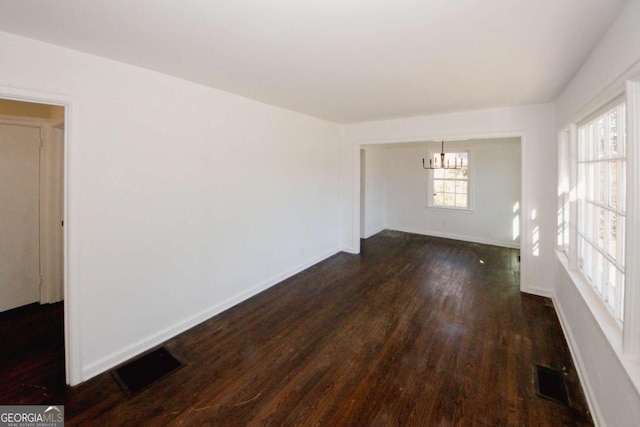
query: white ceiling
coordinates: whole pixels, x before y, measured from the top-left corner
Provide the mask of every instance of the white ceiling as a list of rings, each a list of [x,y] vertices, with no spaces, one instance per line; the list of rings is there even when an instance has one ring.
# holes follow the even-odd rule
[[[490,107],[550,102],[558,96],[621,10],[627,0],[184,0],[0,0],[0,31],[9,32],[155,70],[299,112],[337,122],[347,123]]]

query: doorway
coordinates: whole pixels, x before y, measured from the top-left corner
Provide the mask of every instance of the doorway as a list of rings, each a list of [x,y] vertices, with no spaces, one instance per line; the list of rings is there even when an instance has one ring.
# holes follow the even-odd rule
[[[32,404],[61,403],[60,399],[66,387],[64,330],[64,222],[64,145],[65,107],[6,99],[0,99],[0,239],[3,243],[0,248],[0,330],[4,338],[0,375],[7,380],[0,387],[0,395],[4,404]]]
[[[470,180],[466,184],[469,209],[456,211],[444,209],[433,202],[434,192],[431,186],[435,184],[433,175],[422,167],[422,159],[441,152],[441,143],[429,137],[397,141],[393,140],[354,144],[354,158],[355,162],[354,187],[360,194],[354,193],[355,208],[353,212],[354,253],[359,251],[360,238],[367,238],[383,229],[387,229],[518,249],[526,255],[525,248],[533,248],[532,255],[537,257],[537,230],[532,236],[522,231],[528,229],[528,218],[521,213],[526,212],[525,157],[526,135],[515,133],[449,139],[447,143],[448,152],[471,152]],[[526,290],[524,279],[528,276],[528,256],[522,256],[520,260],[520,288]],[[456,183],[453,192],[443,188],[442,193],[456,193],[458,188]],[[375,157],[381,159],[382,167],[376,166]],[[376,178],[384,184],[378,185],[372,184]],[[499,166],[491,162],[496,159],[500,159]],[[376,192],[382,196],[374,197],[377,188],[382,190]],[[440,182],[448,180],[445,176],[440,178]],[[361,151],[366,150],[366,155],[362,158]]]

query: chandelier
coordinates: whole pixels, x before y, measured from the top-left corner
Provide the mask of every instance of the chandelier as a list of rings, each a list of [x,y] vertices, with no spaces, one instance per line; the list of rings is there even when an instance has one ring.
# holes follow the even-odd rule
[[[445,161],[444,142],[445,141],[441,141],[442,146],[441,148],[440,159],[439,163],[437,159],[429,159],[429,166],[426,166],[425,158],[423,158],[423,168],[428,170],[431,169],[458,169],[463,167],[463,158],[458,163],[458,158],[455,158],[452,166],[450,160]]]

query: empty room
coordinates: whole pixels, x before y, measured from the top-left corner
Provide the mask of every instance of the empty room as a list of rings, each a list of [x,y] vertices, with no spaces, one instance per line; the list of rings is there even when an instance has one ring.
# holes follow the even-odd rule
[[[0,1],[0,424],[43,418],[55,425],[316,425],[339,426],[563,425],[638,426],[640,420],[640,74],[640,0],[337,1],[309,2],[121,0]]]

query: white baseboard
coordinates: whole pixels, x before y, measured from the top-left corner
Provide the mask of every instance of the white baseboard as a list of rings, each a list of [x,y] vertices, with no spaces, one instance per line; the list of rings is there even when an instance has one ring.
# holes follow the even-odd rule
[[[341,246],[341,251],[346,253],[353,254],[359,254],[360,252],[353,247],[351,246],[343,246],[342,248]]]
[[[82,378],[83,382],[112,368],[156,346],[203,322],[220,313],[273,286],[326,259],[340,252],[340,248],[335,248],[294,267],[263,282],[237,295],[188,317],[176,324],[155,333],[114,353],[88,364],[82,368]]]
[[[593,420],[595,426],[603,426],[603,417],[594,395],[594,391],[588,376],[583,359],[579,350],[563,309],[556,297],[552,296],[555,310],[557,314],[566,340],[577,372],[584,391],[588,406],[592,416]]]
[[[434,232],[427,230],[416,229],[410,228],[387,225],[386,229],[390,230],[410,233],[423,235],[443,238],[490,245],[511,248],[516,249],[520,249],[520,243],[508,242],[501,241],[472,236],[467,236],[448,233]]]
[[[553,298],[553,293],[551,290],[543,288],[524,286],[525,287],[521,287],[521,291],[525,293],[543,297],[552,298]]]
[[[374,230],[365,231],[364,239],[367,239],[380,232],[386,229],[385,225],[383,225],[378,227],[373,229]]]

